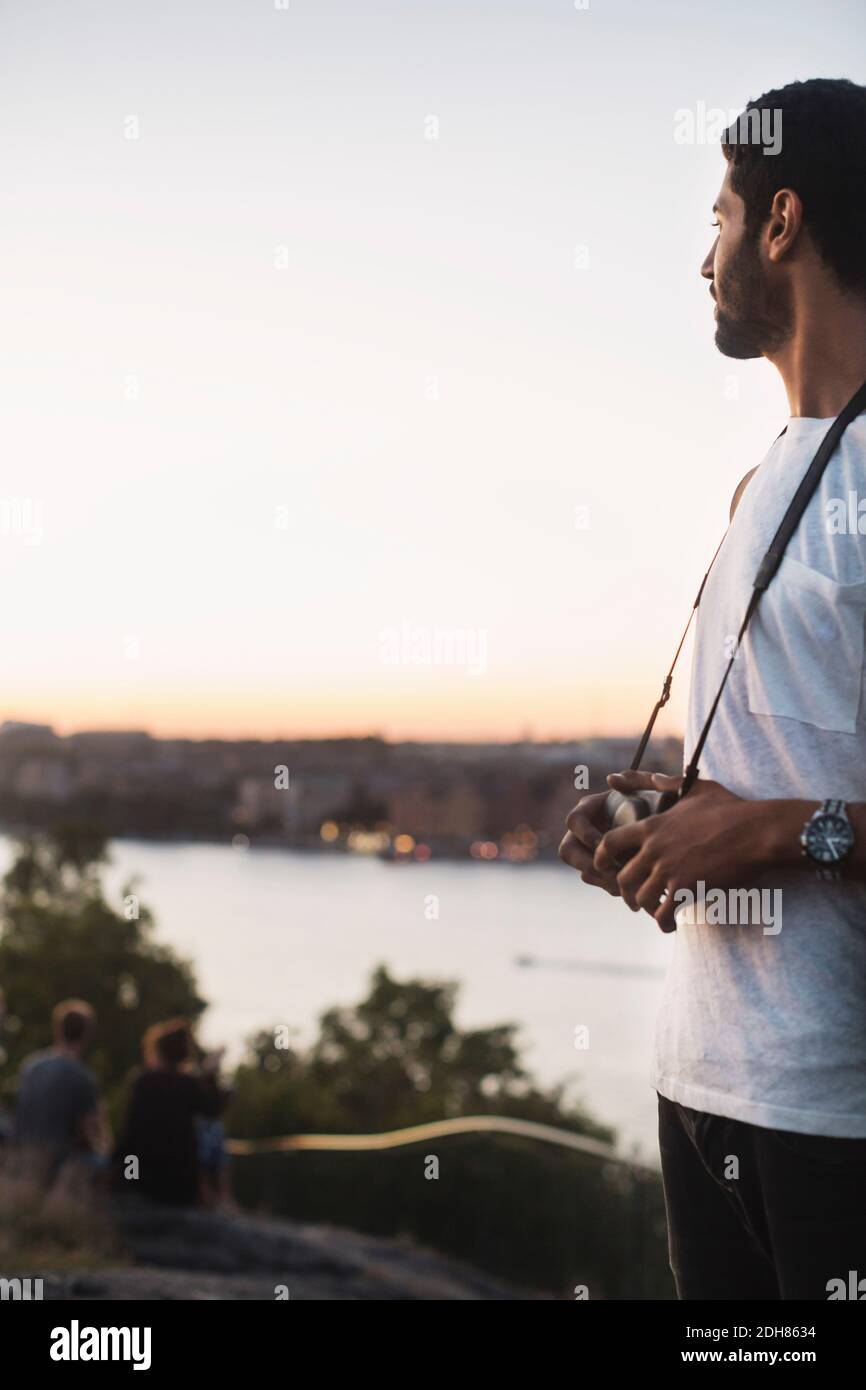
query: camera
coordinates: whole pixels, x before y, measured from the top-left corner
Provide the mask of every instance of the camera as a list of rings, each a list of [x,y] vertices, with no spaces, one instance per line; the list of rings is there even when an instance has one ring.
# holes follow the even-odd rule
[[[634,823],[650,816],[662,813],[676,803],[679,794],[675,791],[658,791],[648,790],[632,794],[626,794],[611,790],[607,795],[605,806],[605,815],[610,828],[619,828]]]

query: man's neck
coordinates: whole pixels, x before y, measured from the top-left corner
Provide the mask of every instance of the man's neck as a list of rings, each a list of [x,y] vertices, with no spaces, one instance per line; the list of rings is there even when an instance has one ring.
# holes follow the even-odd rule
[[[782,376],[792,416],[826,418],[835,417],[866,379],[866,297],[855,296],[833,289],[828,293],[826,282],[803,291],[795,305],[793,332],[781,348],[768,356]]]

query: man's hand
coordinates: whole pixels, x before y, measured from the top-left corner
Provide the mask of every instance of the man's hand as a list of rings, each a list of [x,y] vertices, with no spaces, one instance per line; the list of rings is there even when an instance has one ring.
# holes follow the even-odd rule
[[[676,892],[684,888],[693,892],[699,880],[708,887],[747,886],[750,874],[762,864],[768,803],[748,801],[737,796],[716,782],[699,779],[685,796],[668,811],[606,833],[596,847],[593,864],[596,875],[615,873],[620,895],[633,911],[645,909],[665,932],[675,930]],[[677,787],[682,779],[653,774],[651,784],[657,791]],[[608,779],[613,787],[624,792],[639,789],[625,780],[636,774],[619,774]]]
[[[617,868],[601,871],[593,863],[595,853],[610,825],[605,813],[607,792],[588,794],[573,808],[566,820],[567,832],[559,846],[559,856],[565,863],[579,871],[584,882],[603,888],[613,896],[619,897],[621,891],[617,881]],[[607,780],[611,789],[629,793],[642,789],[665,790],[670,786],[677,787],[679,780],[668,778],[661,774],[628,771],[609,775]]]
[[[606,791],[585,796],[572,810],[566,819],[567,831],[560,844],[558,852],[561,860],[578,871],[585,883],[603,888],[614,897],[620,895],[615,872],[597,872],[593,863],[595,851],[601,842],[608,823],[605,814]]]

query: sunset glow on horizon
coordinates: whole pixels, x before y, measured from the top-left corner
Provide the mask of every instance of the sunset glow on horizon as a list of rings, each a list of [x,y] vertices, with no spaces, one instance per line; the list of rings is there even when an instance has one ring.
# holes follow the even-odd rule
[[[585,695],[581,720],[567,718],[571,692],[567,685],[532,691],[480,685],[468,690],[453,681],[436,691],[408,683],[400,696],[387,684],[354,687],[352,719],[345,717],[345,698],[339,690],[301,690],[289,695],[262,695],[250,690],[225,690],[198,701],[188,690],[165,691],[159,699],[128,695],[120,708],[110,698],[74,687],[45,701],[4,701],[0,719],[49,724],[61,735],[98,730],[141,730],[161,738],[278,740],[378,736],[390,741],[509,742],[528,738],[538,741],[567,741],[587,737],[632,736],[641,731],[658,692],[647,684],[642,704],[633,691],[612,692],[601,685]],[[681,735],[674,700],[657,727],[659,735]]]

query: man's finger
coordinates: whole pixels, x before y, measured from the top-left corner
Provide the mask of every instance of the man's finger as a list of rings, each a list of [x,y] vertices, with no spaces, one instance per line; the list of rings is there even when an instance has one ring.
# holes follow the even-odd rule
[[[619,891],[615,876],[611,874],[600,874],[594,869],[592,851],[588,850],[569,831],[559,845],[559,856],[565,863],[579,871],[582,879],[587,885],[601,887],[613,896],[619,897]]]
[[[623,901],[636,913],[641,908],[640,894],[647,881],[655,872],[653,861],[649,856],[640,851],[631,857],[627,864],[621,869],[617,876],[617,881]],[[658,905],[658,897],[654,906]]]
[[[676,911],[681,904],[675,901],[673,892],[668,891],[666,897],[653,914],[661,930],[667,934],[676,930]]]
[[[600,807],[606,794],[594,794],[584,798],[572,809],[566,820],[567,829],[584,845],[590,850],[594,850],[602,838],[602,833],[594,822],[593,817]]]
[[[603,888],[610,894],[615,897],[620,897],[619,890],[615,876],[611,875],[601,875],[596,872],[594,868],[590,868],[581,872],[581,878],[584,883],[590,886],[595,886]]]
[[[594,864],[597,871],[604,872],[622,868],[625,864],[641,847],[645,835],[644,822],[638,822],[609,831],[603,836],[595,851]]]
[[[635,899],[639,907],[654,917],[661,904],[661,899],[666,887],[665,875],[657,869],[645,879],[635,895]]]
[[[572,832],[568,831],[559,845],[559,857],[563,862],[580,871],[591,870],[593,866],[593,854],[576,838]]]
[[[683,779],[681,775],[672,775],[661,773],[629,770],[623,772],[609,774],[607,778],[608,783],[613,789],[622,793],[629,794],[642,790],[677,791]]]
[[[673,791],[678,790],[684,778],[681,774],[675,775],[671,775],[660,773],[652,773],[653,786],[656,790],[665,791]]]
[[[653,773],[644,771],[627,770],[622,772],[609,774],[607,778],[608,783],[614,790],[625,793],[632,793],[639,790],[654,790]]]

